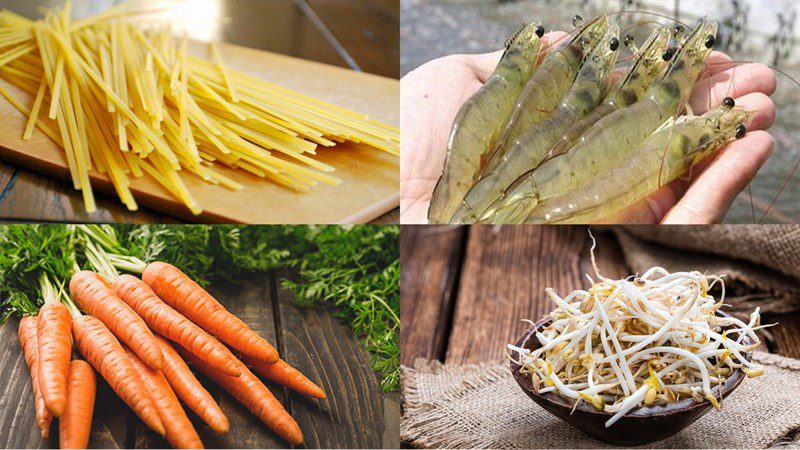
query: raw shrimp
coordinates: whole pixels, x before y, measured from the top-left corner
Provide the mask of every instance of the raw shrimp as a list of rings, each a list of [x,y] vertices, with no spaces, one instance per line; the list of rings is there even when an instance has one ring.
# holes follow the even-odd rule
[[[619,28],[617,24],[610,25],[604,35],[591,51],[582,65],[574,82],[566,94],[560,106],[551,114],[509,146],[502,156],[494,155],[486,169],[492,171],[472,187],[451,220],[457,222],[470,222],[476,219],[475,214],[483,211],[502,195],[505,189],[516,179],[539,164],[552,146],[577,118],[583,117],[599,104],[605,94],[608,76],[616,63]]]
[[[665,185],[687,173],[694,164],[733,140],[744,136],[746,132],[745,123],[752,114],[739,107],[735,107],[733,98],[726,98],[721,106],[711,110],[702,116],[679,118],[673,125],[664,127],[646,139],[630,159],[604,176],[585,185],[578,190],[561,197],[551,199],[539,205],[527,219],[527,223],[561,222],[580,223],[590,223],[608,216],[646,197]],[[502,212],[498,210],[497,217],[503,216]]]
[[[596,123],[603,117],[613,112],[631,105],[641,99],[656,77],[664,73],[670,60],[674,54],[674,50],[669,48],[670,38],[669,26],[662,26],[653,31],[641,49],[635,52],[638,56],[633,66],[619,86],[614,87],[607,95],[605,101],[586,116],[572,124],[559,141],[548,152],[548,159],[563,153],[590,127]]]
[[[447,220],[457,208],[467,191],[477,179],[482,167],[503,130],[506,119],[514,107],[517,98],[535,69],[540,49],[540,38],[545,32],[540,24],[531,24],[524,27],[508,41],[505,52],[491,76],[480,90],[463,105],[457,115],[448,143],[443,173],[436,185],[429,210],[429,220],[433,223]]]
[[[668,72],[662,79],[647,90],[643,99],[629,107],[618,110],[604,117],[589,129],[567,153],[551,159],[515,181],[507,196],[494,203],[481,217],[481,221],[501,221],[491,217],[497,209],[504,208],[506,216],[514,215],[517,221],[524,220],[539,202],[555,197],[564,195],[589,181],[598,177],[629,159],[631,155],[646,138],[673,116],[685,105],[707,57],[714,45],[717,27],[716,23],[703,20],[677,54]],[[511,214],[510,205],[519,210]]]
[[[594,19],[581,28],[580,32],[572,39],[547,55],[541,65],[528,82],[521,94],[511,115],[507,118],[505,131],[496,151],[502,152],[507,143],[513,143],[523,134],[557,107],[575,78],[587,53],[595,46],[605,33],[609,24],[608,16],[602,16]],[[576,26],[580,24],[580,17],[576,16],[574,20]]]

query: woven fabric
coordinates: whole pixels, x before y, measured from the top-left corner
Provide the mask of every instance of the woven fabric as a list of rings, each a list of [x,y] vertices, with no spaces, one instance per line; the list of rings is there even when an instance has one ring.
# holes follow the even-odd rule
[[[730,312],[748,314],[758,305],[763,312],[784,313],[800,309],[800,226],[769,225],[765,226],[738,226],[716,225],[709,226],[674,227],[670,226],[634,226],[613,228],[617,236],[628,267],[634,272],[640,273],[654,266],[660,266],[670,271],[693,270],[716,274],[724,274],[729,294],[725,301],[733,307]]]
[[[609,448],[608,444],[594,439],[542,409],[523,392],[512,376],[507,362],[480,365],[454,366],[418,359],[414,367],[402,367],[403,403],[404,412],[401,424],[401,439],[412,446],[430,448]],[[797,442],[787,442],[783,438],[800,427],[800,361],[756,351],[753,359],[765,366],[765,375],[745,380],[723,403],[722,411],[711,410],[696,422],[672,437],[648,445],[657,448],[763,448],[772,446],[797,447]]]

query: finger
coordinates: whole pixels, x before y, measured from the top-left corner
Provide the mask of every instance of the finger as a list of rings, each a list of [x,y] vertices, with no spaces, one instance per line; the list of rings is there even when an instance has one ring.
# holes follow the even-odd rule
[[[695,114],[701,114],[709,109],[719,105],[725,97],[740,97],[749,93],[760,92],[770,95],[776,90],[776,78],[774,72],[764,64],[758,63],[748,63],[724,69],[699,81],[694,88],[690,100],[690,106]]]
[[[764,131],[752,131],[743,138],[732,143],[724,149],[717,159],[695,180],[681,199],[664,217],[664,223],[700,224],[715,223],[721,221],[734,199],[751,181],[772,152],[773,142],[771,135]]]
[[[466,64],[474,71],[481,83],[485,83],[491,75],[501,58],[505,50],[500,50],[493,52],[484,54],[472,55],[462,55]],[[546,49],[550,50],[554,48],[552,44],[558,41],[567,34],[561,31],[555,31],[545,34],[541,39],[540,49],[544,50]],[[540,50],[540,59],[546,52]]]
[[[732,59],[730,56],[723,52],[717,51],[712,51],[706,60],[706,69],[704,78],[712,75],[722,71],[731,67]]]
[[[623,223],[632,224],[657,224],[675,204],[680,197],[681,193],[680,188],[673,183],[669,185],[661,188],[650,195],[646,198],[640,200],[604,218],[596,223],[609,224],[619,224]]]
[[[775,120],[776,114],[776,107],[772,99],[765,94],[760,92],[756,92],[739,97],[734,99],[737,107],[742,107],[749,111],[754,112],[746,125],[748,131],[765,130],[772,126]]]
[[[472,55],[463,55],[466,64],[476,75],[482,84],[486,82],[493,72],[500,60],[505,50],[500,50],[491,53]]]

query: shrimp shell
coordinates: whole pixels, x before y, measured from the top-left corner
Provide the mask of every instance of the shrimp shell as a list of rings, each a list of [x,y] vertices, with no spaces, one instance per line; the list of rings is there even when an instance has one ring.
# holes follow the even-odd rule
[[[497,151],[501,151],[508,143],[512,143],[534,125],[550,114],[558,105],[572,84],[588,52],[595,46],[605,33],[609,25],[608,16],[602,16],[594,19],[584,26],[573,39],[553,52],[548,53],[541,65],[528,82],[525,88],[519,97],[514,109],[507,121],[505,130]]]
[[[515,106],[516,100],[536,66],[540,49],[540,35],[544,32],[539,24],[533,23],[522,28],[508,43],[505,51],[493,73],[484,85],[462,106],[457,115],[448,142],[443,172],[434,190],[428,215],[431,223],[446,221],[454,213],[467,191],[477,179],[484,164],[504,128],[505,121]]]

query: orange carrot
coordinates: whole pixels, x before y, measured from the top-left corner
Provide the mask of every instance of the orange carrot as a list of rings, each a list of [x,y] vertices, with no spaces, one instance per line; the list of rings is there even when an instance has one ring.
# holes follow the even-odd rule
[[[199,327],[158,298],[149,286],[138,278],[130,275],[121,275],[114,280],[113,287],[119,297],[135,311],[154,332],[162,335],[186,348],[199,358],[203,358],[213,366],[230,375],[238,376],[239,372],[236,366],[234,355],[224,346]]]
[[[98,274],[90,271],[81,271],[74,274],[70,282],[70,291],[77,305],[84,311],[102,321],[119,340],[135,351],[137,355],[151,367],[157,369],[161,368],[163,357],[152,333],[142,319],[124,302],[119,298],[114,290],[105,279]]]
[[[162,372],[177,396],[181,400],[216,432],[223,434],[229,432],[229,424],[228,420],[214,399],[196,378],[185,362],[167,340],[156,335],[164,357],[164,364],[162,368]]]
[[[240,362],[241,375],[237,377],[228,376],[210,366],[181,347],[176,347],[181,356],[212,379],[246,407],[273,431],[288,442],[296,446],[303,442],[302,432],[296,422],[269,390],[244,364]]]
[[[164,375],[161,371],[151,368],[139,359],[135,353],[129,349],[124,348],[128,358],[154,403],[162,422],[166,429],[166,440],[175,448],[203,448],[203,444]]]
[[[211,295],[177,268],[169,264],[161,262],[155,262],[148,265],[143,272],[142,278],[160,298],[198,325],[235,349],[254,358],[271,363],[278,361],[278,354],[274,347],[252,330],[236,316],[230,313],[215,299]]]
[[[59,417],[63,412],[66,405],[67,395],[67,378],[72,345],[71,346],[70,331],[71,323],[69,310],[67,306],[57,301],[48,301],[40,308],[37,332],[38,348],[38,374],[40,389],[47,409],[54,416]]]
[[[68,384],[68,395],[66,408],[59,420],[59,443],[61,449],[83,449],[87,448],[90,434],[96,393],[96,378],[94,370],[85,360],[72,360],[69,367]]]
[[[283,385],[299,393],[315,398],[322,399],[326,398],[326,395],[322,388],[311,381],[299,371],[281,359],[277,362],[273,364],[268,364],[243,355],[242,361],[246,364],[256,373],[267,379]]]
[[[32,386],[35,399],[35,413],[40,432],[43,439],[48,439],[50,426],[52,419],[52,415],[46,408],[39,386],[38,367],[38,337],[37,339],[38,320],[38,316],[24,316],[20,321],[18,331],[20,344],[31,376]]]
[[[153,403],[121,345],[107,327],[99,319],[86,315],[75,315],[73,319],[73,333],[75,344],[82,355],[103,377],[117,394],[144,422],[149,427],[161,435],[165,434],[164,426]]]

